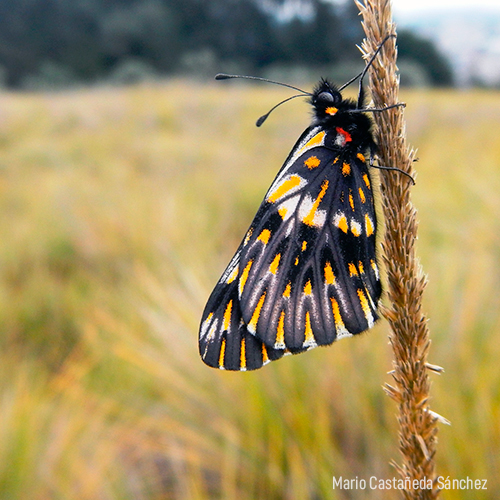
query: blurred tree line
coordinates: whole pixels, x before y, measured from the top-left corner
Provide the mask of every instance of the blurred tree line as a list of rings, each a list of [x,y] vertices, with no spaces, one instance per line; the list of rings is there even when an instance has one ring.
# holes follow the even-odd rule
[[[31,88],[41,81],[48,81],[55,87],[77,82],[92,82],[113,77],[123,81],[145,74],[164,75],[179,73],[203,74],[232,69],[258,74],[272,67],[301,67],[312,69],[331,67],[353,60],[362,63],[356,46],[363,38],[358,12],[352,1],[342,5],[320,0],[0,0],[0,78],[4,85],[15,88]],[[452,73],[449,65],[430,42],[403,31],[399,36],[400,58],[409,61],[414,74],[422,74],[430,85],[452,85]]]

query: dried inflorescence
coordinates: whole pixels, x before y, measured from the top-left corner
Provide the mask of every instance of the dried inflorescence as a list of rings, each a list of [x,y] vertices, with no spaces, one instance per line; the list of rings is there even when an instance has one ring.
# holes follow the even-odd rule
[[[382,201],[385,223],[385,235],[382,245],[384,253],[383,258],[387,274],[387,297],[390,305],[383,312],[391,327],[390,341],[394,352],[393,385],[386,384],[386,392],[399,404],[400,445],[403,461],[401,465],[393,464],[403,478],[422,480],[434,481],[433,489],[407,488],[403,493],[407,499],[433,499],[438,497],[439,491],[435,484],[435,456],[437,441],[437,421],[439,416],[430,410],[428,401],[430,388],[429,369],[439,372],[439,368],[426,363],[430,342],[426,316],[422,310],[422,299],[426,280],[415,252],[415,241],[417,237],[417,224],[416,211],[411,202],[410,192],[412,185],[411,179],[394,171],[381,171],[381,185]],[[415,152],[407,146],[402,108],[394,108],[382,113],[376,113],[374,119],[377,126],[376,136],[379,147],[379,163],[384,166],[400,168],[414,177],[413,164]],[[399,81],[396,63],[397,52],[395,38],[390,38],[370,68],[370,90],[375,108],[381,108],[398,102]],[[395,26],[392,21],[390,0],[366,0],[357,3],[363,18],[363,25],[366,36],[362,49],[366,57],[373,53],[386,36],[395,33]]]

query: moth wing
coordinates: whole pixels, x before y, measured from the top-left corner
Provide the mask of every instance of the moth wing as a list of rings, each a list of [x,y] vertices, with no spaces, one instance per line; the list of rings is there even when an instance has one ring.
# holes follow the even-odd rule
[[[238,292],[238,282],[237,278],[241,251],[240,247],[213,291],[204,310],[200,327],[199,342],[199,350],[201,357],[206,364],[212,367],[229,370],[254,370],[273,360],[279,359],[285,354],[285,350],[278,350],[265,346],[263,342],[248,332],[247,327],[242,318]]]
[[[317,126],[296,146],[268,192],[242,244],[238,287],[242,317],[248,331],[268,346],[278,350],[286,349],[295,352],[331,343],[338,338],[359,333],[371,327],[377,318],[376,311],[381,289],[375,258],[375,234],[376,224],[372,193],[366,163],[359,158],[342,159],[337,150],[324,146],[329,136]]]

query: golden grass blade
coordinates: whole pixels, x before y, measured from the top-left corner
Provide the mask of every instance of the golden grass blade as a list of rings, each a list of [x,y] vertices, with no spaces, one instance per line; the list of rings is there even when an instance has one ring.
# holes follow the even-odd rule
[[[392,374],[396,387],[386,386],[386,393],[399,404],[399,444],[402,455],[402,465],[395,467],[403,479],[410,478],[410,486],[403,492],[406,499],[436,499],[440,493],[436,486],[435,457],[437,441],[437,419],[431,411],[428,404],[430,385],[427,360],[430,342],[427,319],[422,310],[422,299],[426,281],[417,257],[414,244],[417,237],[417,226],[416,211],[412,204],[410,194],[411,180],[394,172],[381,171],[381,187],[385,226],[385,238],[382,244],[388,281],[387,294],[391,305],[385,315],[391,327],[390,341],[394,352],[394,369]],[[401,169],[413,176],[414,151],[407,146],[402,108],[398,107],[375,115],[380,161],[382,165]],[[394,39],[389,39],[369,70],[370,86],[374,107],[381,108],[398,102],[399,79],[396,73],[396,45]],[[357,4],[363,17],[363,25],[366,36],[362,49],[367,59],[373,53],[387,35],[395,33],[392,17],[390,0],[366,0]],[[430,489],[413,488],[414,480],[433,481]]]

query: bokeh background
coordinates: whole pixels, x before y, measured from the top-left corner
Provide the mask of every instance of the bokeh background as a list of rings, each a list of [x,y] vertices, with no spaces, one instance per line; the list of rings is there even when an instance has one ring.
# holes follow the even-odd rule
[[[260,130],[253,123],[288,93],[284,88],[240,82],[212,82],[217,71],[259,74],[308,88],[322,75],[343,82],[364,66],[357,48],[363,37],[354,5],[309,1],[43,0],[1,1],[0,9],[0,299],[0,499],[4,500],[379,499],[400,498],[395,490],[333,490],[331,478],[390,479],[396,475],[389,461],[399,459],[395,404],[383,393],[382,384],[390,382],[391,354],[384,320],[366,335],[273,363],[254,373],[228,373],[206,368],[197,355],[197,329],[206,299],[240,241],[272,179],[309,119],[308,105],[297,100],[277,110]],[[432,337],[429,362],[445,367],[444,375],[433,375],[431,408],[451,421],[451,426],[440,425],[437,467],[443,478],[487,480],[487,490],[448,490],[444,499],[495,499],[500,488],[500,235],[500,95],[493,71],[484,73],[480,61],[495,61],[498,32],[485,28],[466,45],[474,65],[466,65],[450,51],[464,36],[453,39],[454,20],[462,11],[471,24],[481,9],[449,11],[448,18],[434,10],[408,11],[396,0],[395,7],[400,20],[400,63],[409,143],[418,148],[417,183],[412,192],[420,221],[418,252],[429,281],[425,301]],[[428,26],[439,26],[429,39]]]

